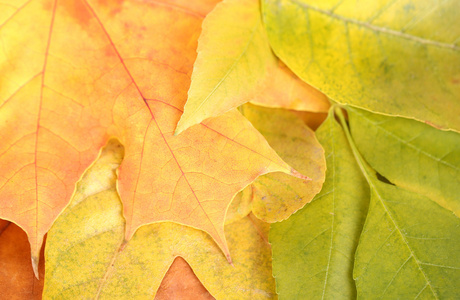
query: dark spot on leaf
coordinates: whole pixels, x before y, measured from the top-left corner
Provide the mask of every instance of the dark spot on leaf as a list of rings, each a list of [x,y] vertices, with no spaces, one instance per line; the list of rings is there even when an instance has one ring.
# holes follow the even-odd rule
[[[376,176],[378,180],[384,183],[392,185],[396,185],[390,181],[385,177],[379,173],[377,172],[376,171]]]

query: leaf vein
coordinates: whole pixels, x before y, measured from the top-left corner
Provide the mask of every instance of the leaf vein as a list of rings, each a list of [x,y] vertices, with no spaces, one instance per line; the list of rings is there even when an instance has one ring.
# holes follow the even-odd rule
[[[345,23],[353,24],[360,27],[365,28],[372,31],[376,34],[378,32],[412,41],[424,45],[428,45],[440,48],[450,49],[454,51],[460,51],[460,47],[454,44],[445,43],[423,38],[395,30],[385,27],[373,25],[367,22],[345,17],[310,5],[305,3],[301,3],[297,1],[292,0],[292,2],[300,6],[317,12]]]

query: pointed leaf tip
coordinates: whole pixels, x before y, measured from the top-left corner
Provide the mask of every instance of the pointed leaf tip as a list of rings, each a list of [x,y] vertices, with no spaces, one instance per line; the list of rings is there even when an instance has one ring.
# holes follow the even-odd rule
[[[31,258],[32,266],[34,274],[37,279],[38,281],[39,279],[39,273],[38,269],[39,263],[39,257],[36,257],[32,255]]]
[[[231,257],[230,254],[226,254],[226,257],[229,264],[234,267],[234,265]]]
[[[173,135],[176,136],[177,136],[183,132],[184,130],[181,125],[181,122],[182,118],[181,118],[178,123]]]
[[[313,180],[309,177],[304,175],[292,168],[291,169],[290,174],[293,176],[303,180],[309,181]]]

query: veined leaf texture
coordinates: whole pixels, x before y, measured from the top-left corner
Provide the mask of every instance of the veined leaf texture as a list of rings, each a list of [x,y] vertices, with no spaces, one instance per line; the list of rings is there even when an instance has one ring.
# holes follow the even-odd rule
[[[234,195],[261,174],[276,171],[291,173],[291,169],[269,146],[262,136],[236,111],[211,119],[179,136],[172,136],[186,100],[203,17],[214,7],[215,2],[203,1],[199,3],[159,1],[140,1],[33,0],[8,2],[2,15],[0,33],[3,39],[0,60],[2,66],[0,100],[0,166],[0,217],[13,221],[27,232],[31,246],[33,262],[36,266],[43,237],[72,196],[77,181],[98,154],[100,148],[112,137],[118,138],[125,148],[125,157],[120,167],[118,187],[126,220],[125,238],[129,240],[140,225],[161,221],[174,221],[208,231],[230,260],[223,229],[226,210]]]

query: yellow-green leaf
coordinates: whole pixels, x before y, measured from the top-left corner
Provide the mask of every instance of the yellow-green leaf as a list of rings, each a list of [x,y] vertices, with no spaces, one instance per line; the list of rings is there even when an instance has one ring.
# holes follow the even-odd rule
[[[334,101],[388,114],[414,118],[444,129],[460,130],[460,38],[459,1],[404,0],[400,1],[385,0],[365,1],[306,0],[263,0],[264,19],[271,44],[276,54],[300,77],[323,92]]]
[[[340,115],[341,120],[356,160],[370,187],[371,197],[368,214],[360,239],[356,254],[353,274],[356,284],[359,298],[411,299],[455,299],[460,292],[460,262],[458,258],[460,254],[460,219],[450,211],[442,207],[424,195],[422,191],[413,192],[392,183],[380,175],[368,165],[359,152],[349,131],[344,116]],[[386,153],[390,148],[383,144],[373,150]],[[440,178],[435,173],[432,178]],[[393,118],[387,117],[391,123]],[[411,119],[411,123],[418,123]]]
[[[243,114],[265,138],[273,149],[287,162],[297,170],[312,179],[307,181],[280,173],[272,173],[261,176],[245,189],[246,195],[252,198],[252,211],[259,218],[269,223],[285,220],[311,200],[320,191],[325,178],[326,163],[323,149],[317,140],[313,131],[306,126],[298,117],[286,110],[265,108],[250,104],[246,104],[239,109]]]
[[[271,251],[267,240],[268,226],[251,216],[247,216],[226,226],[226,235],[233,261],[231,266],[211,237],[202,231],[174,223],[159,223],[141,227],[127,244],[123,243],[125,222],[122,215],[122,207],[115,188],[115,178],[111,175],[110,186],[96,194],[92,186],[95,178],[92,174],[94,170],[90,167],[79,184],[76,194],[68,208],[59,217],[48,234],[45,254],[46,264],[44,299],[152,299],[169,267],[177,256],[185,258],[208,291],[218,299],[270,299],[274,297],[274,280],[271,274]],[[106,151],[94,165],[112,172],[122,154]],[[106,180],[103,175],[98,175],[96,182]],[[109,163],[98,164],[102,159]],[[80,200],[75,202],[77,196]]]
[[[318,138],[324,147],[327,155],[327,167],[326,179],[323,188],[313,201],[284,222],[272,224],[269,238],[273,248],[273,269],[277,284],[277,291],[282,299],[349,299],[356,298],[356,290],[352,276],[354,256],[366,214],[369,198],[369,188],[357,165],[342,129],[339,124],[335,121],[333,111],[317,132]]]
[[[460,198],[459,194],[460,182],[460,134],[453,132],[442,132],[428,125],[408,119],[378,115],[357,109],[348,108],[351,132],[357,147],[367,162],[377,171],[397,186],[423,195],[460,216]],[[382,145],[386,150],[382,152]]]
[[[460,279],[460,220],[449,211],[441,207],[423,195],[411,192],[390,184],[381,182],[372,174],[367,175],[371,186],[371,202],[368,215],[356,254],[354,274],[359,295],[363,298],[406,299],[455,299],[460,293],[459,283]]]

